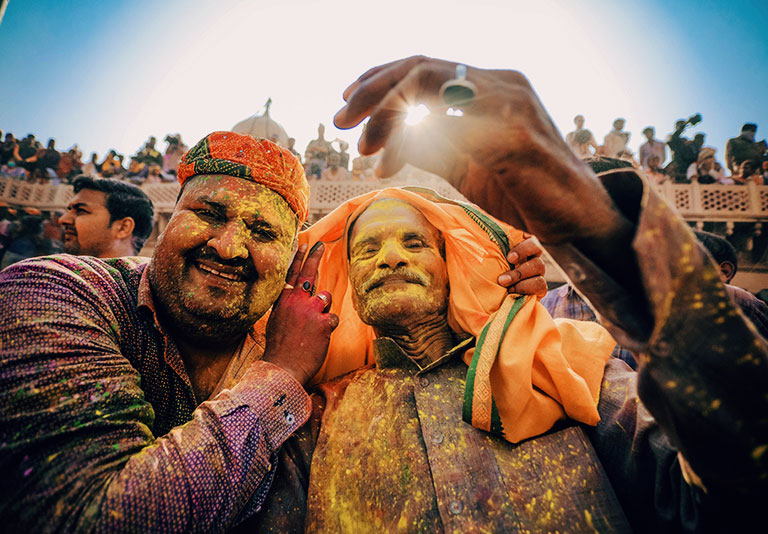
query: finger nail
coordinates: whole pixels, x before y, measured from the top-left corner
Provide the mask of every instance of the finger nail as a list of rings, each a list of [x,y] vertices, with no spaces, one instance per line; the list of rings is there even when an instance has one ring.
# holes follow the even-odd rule
[[[322,245],[323,247],[323,242],[321,241],[317,241],[312,247],[309,252],[309,254],[311,254],[321,247]]]
[[[508,254],[507,258],[510,263],[514,263],[519,260],[519,254],[513,251]]]
[[[507,274],[503,274],[498,277],[498,283],[502,285],[504,285],[509,284],[512,280],[511,276]]]

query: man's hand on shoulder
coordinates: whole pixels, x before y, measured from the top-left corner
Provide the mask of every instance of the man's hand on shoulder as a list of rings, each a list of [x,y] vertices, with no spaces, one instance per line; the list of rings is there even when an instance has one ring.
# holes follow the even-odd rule
[[[547,294],[547,286],[545,278],[545,265],[541,257],[543,250],[534,237],[529,237],[513,247],[507,256],[511,269],[501,274],[498,278],[498,283],[512,293],[542,297]]]
[[[322,244],[311,250],[302,267],[302,259],[305,248],[300,249],[289,270],[286,278],[287,286],[273,306],[266,330],[266,348],[262,359],[282,368],[303,385],[307,384],[322,366],[327,352],[331,334],[338,324],[338,316],[328,312],[331,304],[331,295],[326,290],[315,294],[314,282],[324,248]]]

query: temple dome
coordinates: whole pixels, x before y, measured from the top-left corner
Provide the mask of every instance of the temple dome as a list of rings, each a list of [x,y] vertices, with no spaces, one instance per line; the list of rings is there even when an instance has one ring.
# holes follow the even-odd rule
[[[288,135],[282,126],[271,118],[269,112],[271,104],[271,98],[266,103],[263,114],[255,114],[239,122],[231,128],[233,132],[274,140],[283,147],[288,147]]]

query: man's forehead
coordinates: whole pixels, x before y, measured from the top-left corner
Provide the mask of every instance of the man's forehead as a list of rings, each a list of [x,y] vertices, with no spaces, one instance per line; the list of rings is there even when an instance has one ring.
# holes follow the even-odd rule
[[[84,188],[74,195],[74,196],[69,203],[69,206],[73,206],[79,204],[98,205],[106,207],[106,193],[94,189]]]
[[[439,230],[430,223],[418,208],[401,199],[383,199],[370,204],[358,217],[354,223],[349,235],[350,242],[353,242],[365,234],[375,233],[380,234],[406,233],[416,231],[420,233],[431,234],[436,237],[440,234]]]
[[[286,200],[281,195],[261,184],[241,178],[224,175],[200,175],[191,178],[187,183],[178,204],[185,208],[189,203],[202,201],[221,205],[229,210],[234,210],[241,214],[249,214],[273,223],[282,222],[296,222],[296,216]]]

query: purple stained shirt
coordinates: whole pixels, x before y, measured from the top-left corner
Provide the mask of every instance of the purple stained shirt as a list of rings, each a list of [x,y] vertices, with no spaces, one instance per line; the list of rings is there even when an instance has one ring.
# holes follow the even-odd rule
[[[310,416],[311,404],[301,385],[275,365],[259,361],[253,363],[237,384],[198,406],[176,345],[156,320],[149,283],[145,274],[146,260],[127,258],[106,260],[62,255],[18,263],[0,272],[0,472],[0,519],[5,528],[19,532],[76,531],[199,532],[224,530],[258,510],[270,485],[277,448]]]

